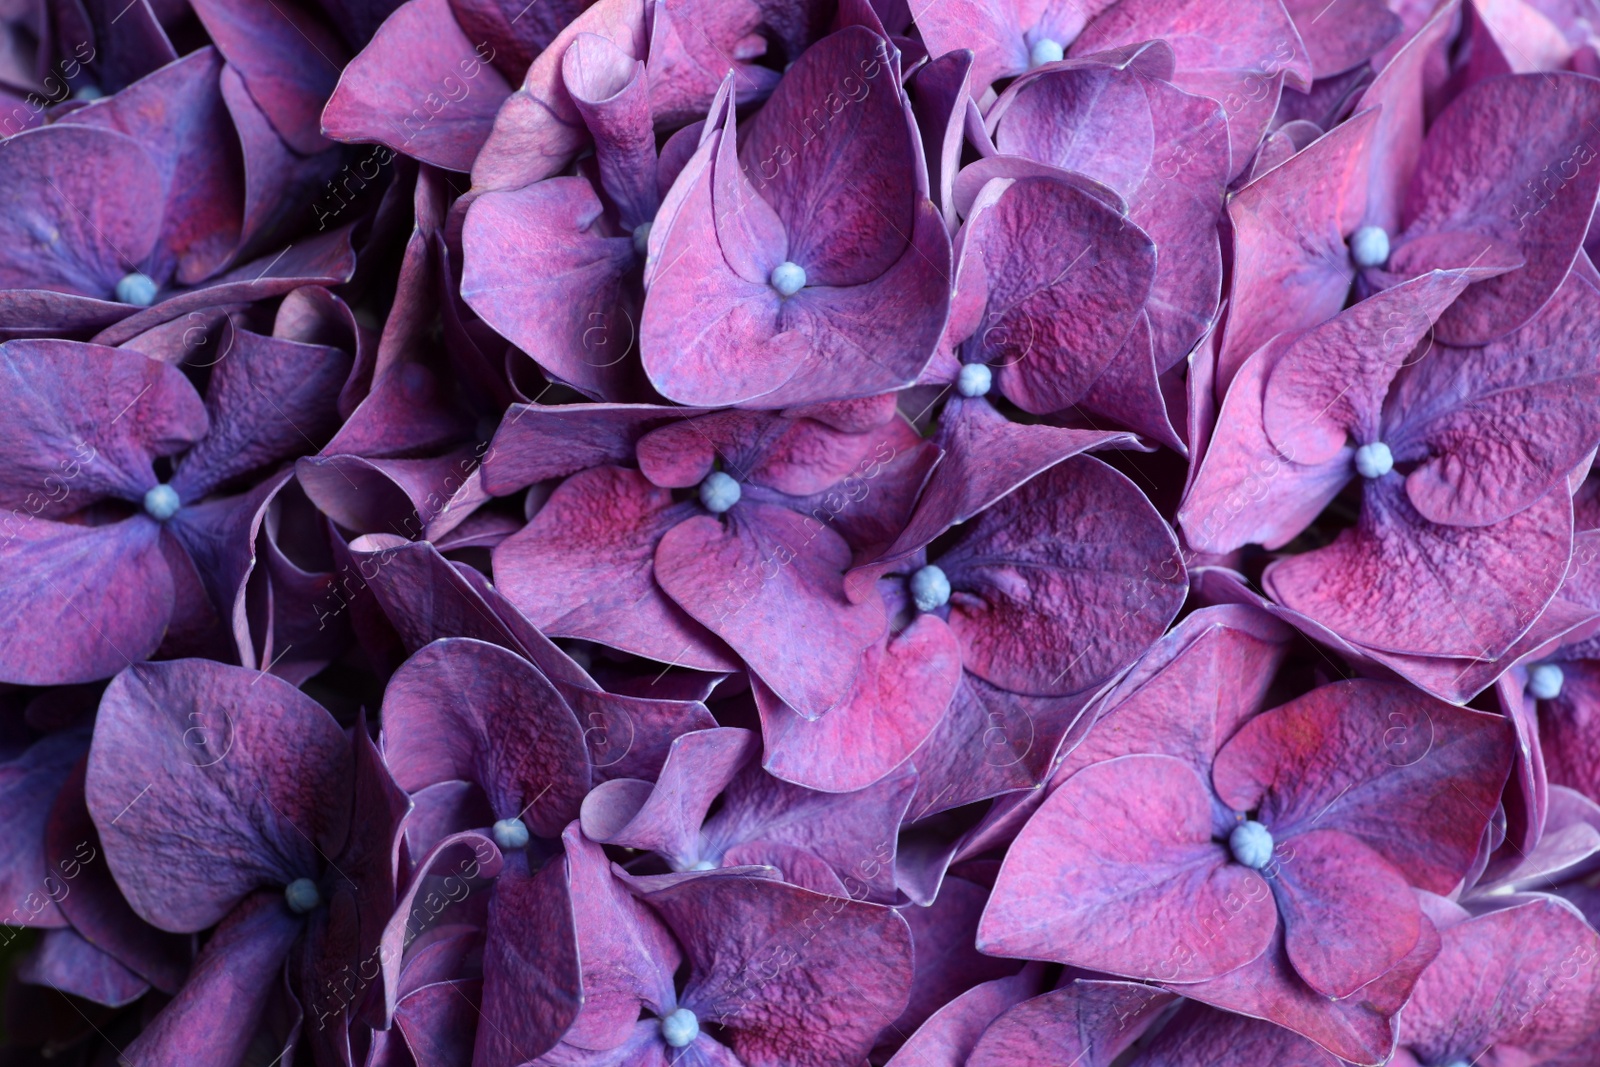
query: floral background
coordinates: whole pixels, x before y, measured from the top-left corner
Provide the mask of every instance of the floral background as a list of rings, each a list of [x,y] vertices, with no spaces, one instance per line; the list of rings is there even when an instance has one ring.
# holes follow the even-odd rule
[[[0,1064],[370,1067],[912,1067],[1302,1065],[1591,1067],[1600,1055],[1600,379],[1600,56],[1594,0],[0,0]]]

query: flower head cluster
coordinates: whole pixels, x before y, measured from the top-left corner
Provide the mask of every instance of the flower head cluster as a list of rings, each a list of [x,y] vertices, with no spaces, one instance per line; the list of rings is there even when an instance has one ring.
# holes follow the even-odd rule
[[[0,923],[7,1062],[525,1067],[1207,1067],[1213,1065],[1589,1067],[1600,1047],[1600,238],[1600,13],[1551,0],[30,0],[0,5]]]

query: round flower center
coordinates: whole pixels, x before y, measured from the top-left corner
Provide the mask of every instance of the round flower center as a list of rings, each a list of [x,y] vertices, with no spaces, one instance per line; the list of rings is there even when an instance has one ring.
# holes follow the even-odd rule
[[[1030,52],[1030,63],[1032,67],[1038,67],[1048,63],[1061,61],[1064,57],[1064,48],[1062,44],[1052,39],[1046,38],[1041,38],[1032,45]]]
[[[1375,442],[1358,447],[1354,459],[1357,471],[1363,478],[1372,479],[1381,477],[1392,471],[1394,464],[1392,452],[1386,444],[1381,442]]]
[[[983,364],[965,364],[961,368],[956,384],[958,392],[964,397],[972,398],[984,396],[990,391],[992,383],[992,373],[989,367]]]
[[[139,272],[132,272],[117,281],[114,292],[115,298],[122,303],[144,307],[150,306],[154,301],[158,288],[156,282],[147,275]]]
[[[714,514],[723,514],[737,504],[741,497],[741,489],[739,483],[725,472],[715,471],[708,475],[699,486],[699,497],[704,507]]]
[[[948,603],[951,593],[951,586],[948,578],[941,568],[930,564],[913,573],[910,579],[909,586],[913,602],[919,611],[930,612]]]
[[[292,912],[298,915],[304,915],[318,907],[321,902],[319,892],[315,883],[310,878],[298,878],[287,885],[284,891],[286,904]]]
[[[1538,700],[1552,700],[1560,695],[1564,681],[1564,673],[1558,665],[1546,663],[1533,666],[1529,672],[1528,691]]]
[[[1229,838],[1229,846],[1234,859],[1242,865],[1259,870],[1269,863],[1273,854],[1274,842],[1270,831],[1262,823],[1252,820],[1246,820],[1234,828]]]
[[[492,827],[492,836],[497,846],[503,851],[511,851],[525,847],[530,839],[530,833],[524,822],[519,818],[514,817],[498,820]]]
[[[648,242],[652,227],[652,222],[647,221],[634,228],[632,235],[633,247],[638,255],[645,256],[648,250]]]
[[[181,502],[175,490],[169,484],[159,484],[146,492],[143,499],[143,508],[149,516],[159,522],[165,522],[179,510]]]
[[[1352,235],[1349,241],[1349,246],[1352,259],[1357,266],[1364,269],[1382,267],[1388,260],[1390,253],[1390,242],[1388,233],[1381,227],[1369,225],[1360,227]]]
[[[683,1048],[693,1042],[699,1033],[698,1019],[693,1011],[679,1007],[660,1020],[661,1033],[664,1041],[673,1048]]]
[[[773,269],[770,276],[770,284],[782,297],[788,297],[793,295],[806,285],[806,273],[803,267],[791,261],[785,261]]]

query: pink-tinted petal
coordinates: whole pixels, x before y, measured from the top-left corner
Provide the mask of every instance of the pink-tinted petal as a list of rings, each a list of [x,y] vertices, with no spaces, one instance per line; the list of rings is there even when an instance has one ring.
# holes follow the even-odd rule
[[[1517,248],[1526,260],[1525,268],[1476,284],[1439,321],[1439,339],[1451,344],[1483,344],[1524,324],[1552,297],[1572,267],[1600,182],[1600,168],[1588,166],[1595,154],[1583,137],[1600,110],[1600,86],[1587,77],[1560,72],[1498,77],[1469,88],[1448,107],[1429,130],[1407,200],[1400,246],[1413,235],[1468,229]],[[1554,189],[1542,184],[1555,178]]]
[[[1335,1001],[1312,990],[1296,977],[1284,951],[1282,935],[1275,935],[1266,952],[1242,968],[1213,980],[1172,987],[1175,992],[1239,1015],[1269,1021],[1304,1036],[1345,1061],[1366,1066],[1386,1063],[1395,1047],[1397,1024],[1395,1017],[1409,997],[1419,975],[1439,952],[1440,938],[1432,923],[1425,922],[1413,952],[1391,971],[1350,998]]]
[[[484,980],[482,1018],[496,1020],[498,1025],[484,1025],[481,1019],[471,1062],[486,1067],[518,1067],[550,1050],[576,1019],[584,1001],[576,931],[576,911],[564,863],[549,863],[531,876],[521,862],[511,862],[497,878],[490,901],[483,967]]]
[[[1442,346],[1409,369],[1394,395],[1387,434],[1400,454],[1425,451],[1426,457],[1406,478],[1406,496],[1421,516],[1433,523],[1476,527],[1498,522],[1532,504],[1553,484],[1564,478],[1600,440],[1596,412],[1600,405],[1600,337],[1593,334],[1600,315],[1600,293],[1579,277],[1572,276],[1533,319],[1512,333],[1481,348],[1461,349]]]
[[[1366,215],[1366,177],[1378,111],[1368,110],[1339,125],[1286,163],[1241,190],[1229,203],[1228,212],[1234,231],[1234,261],[1229,314],[1217,370],[1218,393],[1224,392],[1244,361],[1276,333],[1304,329],[1332,317],[1343,306],[1356,272],[1344,241]]]
[[[1156,264],[1155,247],[1142,230],[1070,184],[1041,177],[992,182],[979,196],[962,232],[962,257],[979,257],[988,287],[988,306],[973,338],[963,348],[965,359],[997,366],[1000,389],[1024,410],[1038,414],[1061,410],[1080,401],[1118,353],[1144,304]]]
[[[1285,6],[1305,46],[1314,77],[1320,79],[1343,72],[1363,62],[1381,50],[1401,31],[1402,21],[1380,0],[1285,0]]]
[[[1425,971],[1403,1016],[1401,1041],[1428,1063],[1481,1055],[1492,1045],[1504,1050],[1498,1062],[1510,1062],[1511,1049],[1521,1049],[1530,1062],[1539,1062],[1590,1037],[1600,1024],[1600,985],[1596,982],[1593,961],[1600,950],[1600,939],[1569,906],[1553,897],[1533,897],[1529,902],[1472,918],[1443,932],[1443,946],[1436,961]]]
[[[902,632],[885,636],[884,644],[867,649],[849,695],[819,719],[812,721],[782,703],[757,681],[754,694],[761,715],[765,769],[777,777],[811,789],[846,793],[878,782],[903,763],[931,733],[949,705],[961,675],[961,647],[941,619],[923,614]]]
[[[544,369],[587,394],[623,400],[639,392],[630,356],[639,318],[636,273],[639,262],[630,234],[616,231],[589,182],[579,177],[561,177],[513,191],[487,192],[473,201],[463,232],[464,262],[461,296],[486,322],[537,360]]]
[[[163,189],[160,171],[145,150],[131,138],[110,130],[65,124],[25,132],[8,141],[4,160],[0,160],[0,181],[15,199],[0,227],[0,285],[7,290],[44,290],[111,302],[115,285],[127,273],[140,269],[159,237]],[[26,305],[13,305],[9,299],[0,305],[0,321],[9,327],[49,326],[28,322]],[[125,306],[106,321],[113,321],[131,310]]]
[[[962,642],[966,669],[1012,692],[1063,696],[1085,690],[1119,669],[1166,627],[1180,606],[1187,584],[1172,532],[1130,480],[1090,457],[1076,457],[1031,480],[984,513],[938,561],[952,587],[950,625]]]
[[[496,112],[513,89],[499,71],[485,60],[495,54],[491,47],[480,52],[452,15],[450,0],[407,0],[387,19],[364,49],[344,69],[321,116],[322,134],[336,141],[378,143],[422,161],[453,171],[468,172],[491,130]]]
[[[856,605],[845,598],[842,577],[851,562],[849,548],[837,533],[785,508],[753,502],[728,513],[726,523],[706,514],[689,517],[662,535],[655,554],[655,574],[661,586],[678,605],[730,645],[773,692],[801,714],[812,718],[848,697],[863,654],[883,633],[888,621],[876,596]]]
[[[1010,1008],[1037,993],[1038,975],[1026,971],[1020,974],[981,983],[949,1001],[915,1031],[889,1062],[889,1067],[965,1067],[972,1050],[992,1022]]]
[[[301,155],[310,155],[328,147],[320,133],[320,115],[348,53],[328,27],[295,4],[274,5],[272,11],[238,0],[200,0],[194,10],[231,66],[238,71],[253,98],[286,143]]]
[[[1484,658],[1499,656],[1534,622],[1556,592],[1571,548],[1570,500],[1560,485],[1523,511],[1495,525],[1473,528],[1436,525],[1420,517],[1405,497],[1403,480],[1392,474],[1367,483],[1359,525],[1342,532],[1330,546],[1273,563],[1263,575],[1263,585],[1274,599],[1340,634],[1378,649],[1413,654]]]
[[[656,152],[644,66],[608,39],[591,33],[577,36],[563,58],[563,78],[570,95],[594,137],[602,186],[617,207],[621,223],[627,230],[653,219],[659,202],[656,174]]]
[[[755,738],[747,731],[735,728],[714,728],[685,734],[674,741],[655,784],[634,779],[616,779],[596,787],[583,799],[582,822],[584,835],[593,841],[658,852],[680,869],[691,867],[701,859],[700,828],[712,803],[756,750]]]
[[[1337,830],[1316,828],[1283,838],[1275,856],[1273,890],[1284,925],[1286,952],[1297,974],[1315,990],[1332,998],[1346,997],[1389,971],[1417,945],[1423,919],[1415,897],[1402,874],[1363,841]]]
[[[893,1021],[906,1005],[912,973],[912,941],[906,923],[894,910],[729,871],[712,873],[649,893],[645,898],[678,937],[693,970],[680,1002],[705,1020],[727,1027],[738,1059],[749,1067],[774,1067],[795,1063],[852,1063],[863,1059],[881,1029]]]
[[[1339,830],[1365,840],[1418,886],[1440,894],[1449,892],[1467,869],[1510,768],[1510,726],[1502,717],[1450,706],[1395,683],[1359,680],[1323,686],[1246,724],[1218,754],[1212,776],[1219,798],[1237,811],[1261,810],[1261,818],[1279,836],[1315,828]]]
[[[518,404],[509,408],[483,460],[485,489],[500,496],[550,478],[567,476],[591,467],[631,461],[637,444],[654,427],[701,414],[696,410],[653,405],[589,404],[560,405]]]
[[[1168,41],[1177,59],[1173,83],[1188,92],[1208,96],[1228,108],[1227,129],[1234,174],[1244,170],[1276,107],[1277,91],[1285,79],[1302,90],[1311,82],[1311,69],[1303,44],[1281,3],[1254,0],[1224,9],[1201,0],[1123,0],[1092,21],[1070,50],[1074,57],[1154,39]]]
[[[1100,181],[1126,199],[1128,219],[1148,234],[1160,251],[1146,305],[1153,333],[1157,366],[1166,369],[1185,356],[1215,317],[1222,279],[1222,262],[1216,227],[1229,174],[1228,123],[1216,101],[1184,92],[1167,82],[1172,54],[1160,45],[1077,61],[1016,81],[988,116],[999,152],[1026,156]],[[1148,70],[1165,60],[1165,73]]]
[[[202,660],[139,664],[114,678],[102,701],[89,760],[86,795],[109,861],[133,909],[157,927],[177,932],[199,931],[221,919],[253,890],[268,886],[281,896],[281,888],[297,878],[316,876],[344,838],[349,812],[349,741],[330,715],[314,701],[277,677]]]
[[[4,393],[10,429],[0,447],[0,504],[11,510],[10,524],[27,523],[30,517],[58,518],[77,512],[105,495],[141,504],[144,493],[157,483],[150,461],[176,453],[207,433],[208,419],[196,393],[181,371],[138,354],[58,340],[15,340],[0,346],[0,386]]]
[[[493,552],[499,588],[536,625],[549,635],[590,640],[656,660],[704,670],[730,670],[737,664],[723,642],[664,593],[654,558],[666,535],[691,521],[696,509],[688,503],[673,503],[670,492],[653,486],[637,471],[616,467],[595,467],[563,482],[523,531],[501,542]]]
[[[0,766],[0,810],[9,829],[4,845],[3,878],[0,882],[0,915],[8,925],[32,927],[62,927],[68,923],[57,903],[71,894],[71,880],[51,869],[44,844],[48,820],[55,797],[72,774],[87,744],[84,734],[75,731],[45,736]]]
[[[1323,464],[1340,457],[1350,440],[1363,445],[1380,439],[1380,412],[1390,383],[1407,363],[1429,363],[1428,354],[1414,351],[1428,336],[1441,312],[1464,290],[1470,280],[1463,272],[1432,271],[1361,301],[1303,334],[1285,347],[1269,369],[1262,400],[1262,425],[1278,452],[1300,465]]]
[[[1019,1004],[1002,1014],[984,1033],[967,1061],[968,1067],[1009,1067],[1055,1059],[1091,1067],[1108,1067],[1147,1030],[1177,997],[1160,990],[1131,983],[1081,979]]]
[[[220,1064],[238,1063],[250,1047],[274,997],[282,987],[282,965],[304,923],[285,906],[281,892],[262,892],[244,898],[226,917],[208,941],[184,987],[122,1052],[129,1062]]]
[[[47,931],[33,951],[18,964],[15,973],[17,980],[47,986],[110,1007],[122,1007],[136,1000],[150,989],[148,983],[107,954],[94,947],[71,928]]]
[[[1272,1064],[1276,1067],[1340,1067],[1341,1061],[1312,1042],[1286,1029],[1253,1018],[1190,1005],[1173,1018],[1136,1062],[1142,1067],[1200,1067],[1237,1058],[1240,1062]]]
[[[1169,757],[1138,755],[1108,761],[1081,771],[1058,789],[1030,820],[1007,855],[979,929],[979,948],[988,953],[1059,961],[1095,970],[1168,981],[1200,981],[1227,973],[1255,959],[1269,946],[1278,918],[1266,883],[1255,871],[1230,861],[1225,848],[1213,842],[1210,803],[1204,783],[1186,765]]]
[[[1098,447],[1112,447],[1130,442],[1126,435],[1013,422],[1000,415],[987,400],[955,397],[943,409],[935,441],[941,448],[940,459],[919,495],[917,506],[899,536],[872,566],[854,570],[846,587],[854,599],[869,593],[874,578],[930,543],[951,528],[972,518],[1037,474],[1081,452]]]

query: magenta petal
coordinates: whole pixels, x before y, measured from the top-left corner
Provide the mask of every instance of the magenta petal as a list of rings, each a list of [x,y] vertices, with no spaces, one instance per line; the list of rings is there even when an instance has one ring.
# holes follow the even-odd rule
[[[36,519],[0,543],[0,560],[11,579],[0,618],[0,678],[21,684],[62,684],[107,677],[137,659],[149,657],[159,645],[174,610],[174,577],[163,555],[161,527],[141,515],[105,526],[91,527]],[[114,589],[139,591],[126,599],[106,595]]]
[[[906,1003],[913,970],[911,935],[902,917],[892,909],[822,894],[731,870],[680,882],[647,894],[646,901],[663,916],[689,958],[693,973],[679,1002],[704,1019],[728,1028],[738,1060],[749,1067],[775,1067],[798,1063],[855,1063],[863,1059],[881,1029],[894,1021]]]
[[[916,1030],[961,993],[981,983],[1016,975],[1023,966],[1014,961],[981,955],[975,947],[975,930],[990,892],[987,887],[956,877],[946,877],[932,906],[900,909],[911,928],[916,966],[910,1002],[884,1040],[892,1040]],[[1032,975],[1041,969],[1036,964],[1023,979],[1022,989],[1032,986]]]
[[[484,483],[489,492],[502,496],[546,479],[570,475],[591,467],[633,460],[637,444],[652,428],[701,414],[697,410],[662,406],[618,404],[583,404],[561,405],[515,404],[508,409],[483,460]]]
[[[1361,301],[1288,343],[1271,365],[1262,397],[1262,425],[1275,447],[1296,464],[1313,465],[1340,458],[1350,440],[1359,445],[1391,437],[1380,434],[1380,415],[1391,380],[1410,363],[1431,363],[1426,352],[1418,356],[1413,349],[1426,340],[1439,316],[1471,281],[1463,272],[1431,271]]]
[[[660,920],[612,876],[611,861],[602,847],[586,839],[573,825],[564,832],[563,839],[583,985],[584,1005],[572,1028],[563,1037],[563,1042],[585,1048],[610,1049],[628,1038],[640,1018],[642,1005],[662,1015],[675,998],[672,978],[681,960],[680,952]]]
[[[603,213],[602,205],[589,183],[581,177],[560,177],[514,191],[486,192],[473,201],[463,232],[464,260],[461,297],[492,327],[536,359],[544,369],[587,394],[625,399],[631,389],[632,367],[627,362],[638,321],[636,269],[639,261],[628,232],[617,233]]]
[[[513,88],[495,68],[487,62],[454,18],[449,0],[407,0],[387,19],[364,49],[345,67],[320,119],[324,136],[340,142],[377,142],[412,157],[448,170],[468,172],[491,130],[496,113]]]
[[[1326,547],[1272,563],[1263,576],[1263,585],[1275,600],[1340,634],[1380,650],[1421,655],[1485,658],[1500,656],[1535,621],[1556,592],[1571,548],[1570,500],[1564,486],[1557,486],[1522,512],[1488,527],[1457,527],[1428,523],[1409,505],[1399,476],[1386,476],[1366,484],[1360,521]],[[1393,604],[1408,605],[1402,613],[1390,609]]]
[[[983,1034],[967,1063],[967,1067],[1014,1067],[1049,1060],[1081,1064],[1085,1067],[1109,1067],[1177,998],[1171,993],[1132,983],[1080,979],[1017,1005],[1000,1016]]]
[[[1542,73],[1491,78],[1465,91],[1436,120],[1423,147],[1407,201],[1401,245],[1412,236],[1463,228],[1483,233],[1519,249],[1527,262],[1525,268],[1476,284],[1439,321],[1439,337],[1447,343],[1477,345],[1499,337],[1525,323],[1550,299],[1572,268],[1600,185],[1600,168],[1589,166],[1594,154],[1583,138],[1600,111],[1600,84],[1583,75]],[[1554,169],[1559,186],[1548,197],[1522,191],[1528,181],[1543,190],[1547,165]],[[1494,153],[1487,146],[1517,144],[1517,152]]]
[[[239,1062],[253,1042],[271,999],[283,986],[281,978],[284,960],[304,923],[284,906],[281,892],[262,892],[244,898],[224,919],[196,960],[194,970],[180,992],[123,1051],[129,1062],[224,1064]]]
[[[242,226],[243,178],[233,146],[234,132],[217,85],[224,61],[213,47],[206,47],[164,66],[112,96],[71,113],[66,121],[118,130],[140,142],[161,172],[166,189],[161,244],[176,269],[176,281],[194,285],[225,267],[238,250]]]
[[[1201,981],[1227,973],[1253,960],[1269,947],[1278,919],[1266,882],[1255,871],[1230,861],[1225,848],[1212,842],[1212,810],[1204,784],[1190,768],[1171,757],[1138,755],[1108,761],[1080,771],[1049,798],[1023,829],[1007,855],[979,929],[979,948],[987,953],[1057,961],[1096,970],[1167,981]],[[1219,919],[1227,925],[1221,936],[1206,936]]]
[[[687,519],[664,533],[656,550],[655,571],[660,585],[677,604],[729,644],[775,694],[807,718],[817,716],[848,696],[865,650],[883,634],[888,620],[876,596],[860,604],[849,603],[844,594],[842,577],[850,562],[850,549],[837,533],[785,508],[754,502],[728,513],[726,523],[704,513]]]
[[[1173,534],[1132,482],[1098,460],[1081,455],[1049,469],[989,508],[938,561],[953,586],[949,624],[962,641],[966,669],[1011,692],[1039,695],[1068,695],[1095,685],[1127,663],[1165,628],[1179,609],[1188,585]],[[1085,634],[1105,635],[1102,640],[1084,641]]]
[[[1265,953],[1240,969],[1210,981],[1174,986],[1174,991],[1229,1012],[1272,1022],[1307,1038],[1344,1060],[1361,1065],[1386,1064],[1394,1048],[1398,1021],[1395,1016],[1408,999],[1419,975],[1438,953],[1441,939],[1432,922],[1424,922],[1415,948],[1398,966],[1351,997],[1335,1001],[1312,990],[1296,977],[1284,952],[1282,936],[1275,936]]]
[[[624,52],[607,38],[592,34],[578,34],[563,58],[563,80],[576,106],[595,139],[601,184],[616,206],[623,226],[629,229],[652,220],[659,203],[656,173],[657,157],[644,64]]]
[[[1087,731],[1093,719],[1083,713],[1094,695],[1092,691],[1065,697],[1028,697],[998,688],[965,670],[944,715],[922,746],[912,756],[919,778],[919,796],[915,804],[917,818],[1035,785],[1046,775],[1059,748]]]
[[[1361,222],[1366,210],[1365,182],[1377,112],[1371,109],[1343,123],[1279,167],[1244,188],[1229,202],[1228,213],[1234,229],[1234,262],[1228,321],[1217,369],[1218,393],[1225,392],[1241,364],[1277,333],[1304,329],[1330,318],[1343,307],[1356,272],[1344,240]]]
[[[854,569],[846,586],[853,599],[868,593],[875,577],[930,543],[951,528],[972,518],[1042,471],[1086,450],[1132,443],[1125,435],[1113,432],[1080,430],[1009,421],[985,399],[969,399],[952,396],[941,414],[935,442],[941,447],[940,458],[919,495],[916,508],[893,544],[871,566]]]
[[[452,779],[474,780],[483,788],[498,819],[519,818],[538,836],[554,839],[574,816],[591,780],[581,727],[553,685],[531,663],[500,647],[465,638],[451,638],[432,643],[413,656],[393,675],[383,697],[384,757],[400,786],[409,790]]]
[[[496,546],[493,556],[499,588],[534,624],[552,636],[585,639],[667,663],[713,671],[731,671],[738,664],[722,641],[670,598],[655,559],[667,535],[687,524],[696,509],[688,503],[673,503],[671,493],[652,485],[637,471],[617,467],[595,467],[565,480],[525,528]],[[596,499],[609,502],[604,510],[594,508]]]
[[[1406,478],[1406,496],[1425,520],[1449,525],[1482,526],[1498,522],[1529,506],[1582,461],[1600,440],[1600,362],[1592,354],[1599,349],[1600,292],[1573,275],[1526,325],[1479,349],[1442,348],[1410,367],[1395,394],[1386,437],[1406,452],[1424,452],[1428,456]]]
[[[1221,801],[1238,811],[1261,810],[1261,818],[1280,836],[1311,828],[1336,829],[1366,841],[1420,888],[1447,894],[1466,871],[1511,766],[1511,730],[1505,718],[1450,706],[1396,683],[1360,680],[1325,685],[1244,725],[1217,757],[1212,777]]]
[[[1422,920],[1416,897],[1399,871],[1359,839],[1334,829],[1314,829],[1282,838],[1275,860],[1273,890],[1283,921],[1287,954],[1298,975],[1312,988],[1329,997],[1345,998],[1390,970],[1416,946]]]
[[[983,982],[947,1002],[914,1032],[888,1063],[888,1067],[966,1067],[974,1047],[992,1022],[1010,1008],[1034,995],[1039,987],[1037,975],[1026,971],[1014,976]]]
[[[44,855],[60,876],[69,883],[69,890],[59,901],[61,912],[80,936],[165,993],[176,993],[183,985],[193,953],[193,938],[157,930],[133,913],[104,859],[103,846],[86,805],[84,791],[86,760],[79,764],[57,794],[46,827]]]
[[[1216,228],[1230,171],[1225,113],[1214,100],[1184,92],[1146,69],[1172,56],[1159,44],[1075,61],[1018,80],[991,109],[989,120],[999,152],[1019,154],[1104,183],[1126,199],[1128,220],[1146,232],[1159,250],[1147,306],[1158,367],[1165,371],[1185,356],[1215,318],[1222,280],[1222,258]],[[1002,156],[973,165],[978,170]]]
[[[1223,9],[1204,0],[1123,0],[1092,21],[1070,50],[1074,57],[1155,39],[1167,41],[1176,56],[1176,71],[1171,80],[1187,92],[1208,96],[1228,108],[1226,126],[1234,174],[1244,170],[1276,108],[1277,90],[1285,79],[1303,90],[1309,86],[1312,71],[1301,40],[1281,3],[1253,0]]]
[[[349,741],[323,707],[280,678],[200,659],[136,665],[114,679],[102,700],[89,759],[86,795],[109,862],[135,911],[161,929],[187,933],[213,925],[256,888],[280,888],[300,877],[314,877],[344,838],[349,811]]]
[[[1290,631],[1260,611],[1223,604],[1194,611],[1151,648],[1102,700],[1097,709],[1097,726],[1056,765],[1051,778],[1058,782],[1092,764],[1130,754],[1163,754],[1184,760],[1205,776],[1217,752],[1243,723],[1262,710],[1277,669],[1287,656]]]
[[[1566,903],[1550,897],[1532,897],[1523,903],[1466,920],[1442,932],[1443,946],[1434,964],[1425,971],[1404,1014],[1400,1040],[1424,1062],[1445,1062],[1451,1057],[1473,1056],[1490,1046],[1520,1050],[1533,1062],[1541,1062],[1591,1036],[1600,1023],[1600,992],[1592,967],[1580,962],[1600,952],[1600,939]]]
[[[962,232],[962,258],[979,257],[989,290],[988,305],[974,338],[963,349],[968,360],[996,366],[1005,396],[1035,415],[1061,410],[1081,400],[1119,351],[1144,305],[1156,265],[1155,246],[1141,229],[1068,183],[1040,177],[994,181],[979,194]]]
[[[1381,0],[1286,0],[1285,5],[1305,46],[1314,76],[1319,80],[1348,70],[1378,53],[1402,30],[1402,20]]]
[[[846,793],[880,781],[910,757],[936,727],[950,703],[961,676],[961,648],[948,627],[935,616],[921,615],[900,633],[887,635],[883,645],[868,648],[849,695],[820,718],[812,721],[787,706],[757,681],[754,694],[761,716],[766,770],[778,778],[812,789]]]
[[[847,895],[856,900],[892,901],[895,896],[894,856],[898,831],[917,783],[908,769],[853,793],[822,793],[778,780],[761,769],[757,760],[752,760],[728,783],[722,808],[705,823],[703,834],[705,857],[731,865],[739,861],[730,857],[751,847],[801,850],[830,867]]]

